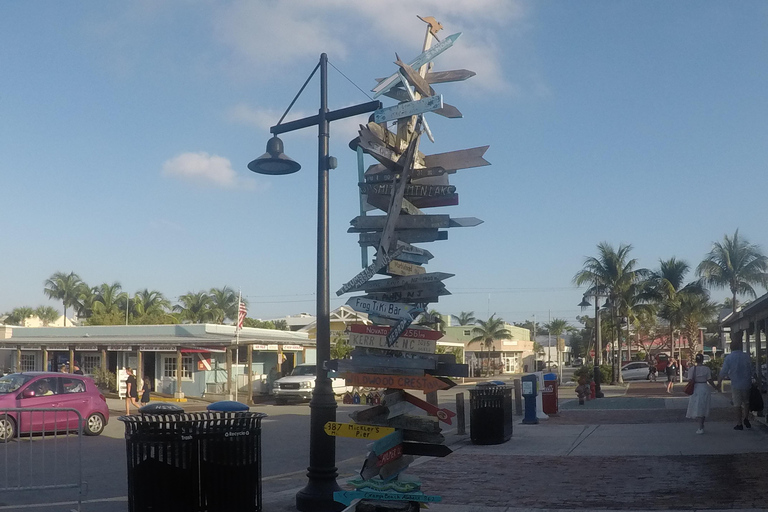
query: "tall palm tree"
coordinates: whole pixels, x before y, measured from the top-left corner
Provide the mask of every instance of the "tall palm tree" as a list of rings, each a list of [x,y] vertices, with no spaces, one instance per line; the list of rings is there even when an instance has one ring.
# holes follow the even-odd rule
[[[646,269],[636,269],[637,260],[628,258],[633,246],[621,244],[616,250],[609,243],[603,242],[598,245],[598,257],[586,257],[582,269],[574,276],[573,281],[577,286],[590,285],[584,295],[601,296],[607,296],[611,305],[609,321],[612,321],[622,306],[622,297],[626,296],[632,286],[649,273]],[[614,356],[613,373],[614,382],[623,382],[619,369]],[[618,354],[622,354],[621,337],[619,334],[618,339]]]
[[[457,321],[459,326],[465,326],[474,324],[478,320],[474,316],[474,311],[466,312],[462,311],[458,316],[452,315],[453,318]]]
[[[111,314],[121,312],[120,304],[125,302],[127,297],[126,293],[121,291],[122,289],[121,284],[116,281],[111,284],[104,283],[96,288],[96,299],[93,305],[93,312],[103,314]]]
[[[55,322],[59,317],[59,312],[54,308],[50,306],[39,306],[35,311],[35,315],[39,318],[43,325],[43,326],[47,326],[51,323]]]
[[[82,283],[80,287],[75,305],[76,312],[79,318],[87,319],[91,317],[93,313],[93,306],[97,299],[98,293],[97,295],[98,287],[89,287],[86,283]]]
[[[558,342],[560,336],[566,332],[571,332],[576,329],[568,324],[567,320],[556,318],[545,324],[545,327],[551,335],[555,336],[558,369],[562,370],[562,366],[560,358],[561,349]]]
[[[487,321],[477,320],[477,326],[472,329],[473,338],[468,343],[468,345],[475,343],[482,343],[489,353],[493,349],[494,341],[508,339],[511,335],[510,331],[506,328],[504,320],[500,318],[495,318],[495,312]]]
[[[685,278],[690,269],[688,263],[673,257],[667,260],[660,260],[660,266],[658,270],[653,272],[649,280],[649,293],[653,301],[658,307],[658,316],[668,322],[670,347],[674,348],[674,332],[683,324],[682,305],[684,298],[691,295],[699,295],[704,291],[698,282],[685,284]]]
[[[693,361],[694,356],[699,350],[699,327],[711,321],[718,311],[718,305],[710,300],[708,294],[705,292],[698,294],[689,294],[682,297],[680,314],[682,321],[682,330],[689,343],[689,361]]]
[[[34,315],[34,310],[30,307],[18,307],[13,309],[7,321],[13,324],[21,326],[25,326],[26,319]]]
[[[213,310],[214,304],[212,298],[208,293],[203,291],[195,293],[189,293],[179,297],[180,304],[176,304],[173,308],[174,311],[178,312],[181,320],[187,323],[201,323],[210,322],[215,319],[215,313]]]
[[[213,323],[223,324],[226,318],[236,322],[238,318],[238,295],[229,286],[225,286],[219,289],[211,287],[210,294],[212,300],[214,315]]]
[[[133,298],[133,308],[137,315],[150,315],[156,313],[164,313],[171,307],[170,302],[166,299],[162,293],[156,290],[151,291],[146,288],[136,292]]]
[[[66,326],[67,316],[67,308],[75,306],[83,283],[80,277],[74,272],[67,274],[60,272],[56,272],[50,278],[45,281],[45,285],[44,292],[47,297],[62,301],[64,312],[64,326]]]
[[[758,246],[751,244],[745,239],[739,237],[738,228],[731,239],[726,234],[722,243],[714,242],[711,250],[697,267],[696,272],[702,279],[704,285],[715,288],[729,288],[732,295],[732,312],[736,313],[736,295],[747,295],[755,298],[757,295],[752,285],[758,284],[768,289],[768,258],[762,252]]]
[[[421,314],[417,322],[416,321],[417,325],[421,325],[428,326],[435,330],[442,332],[445,332],[445,322],[442,315],[439,311],[433,309]]]

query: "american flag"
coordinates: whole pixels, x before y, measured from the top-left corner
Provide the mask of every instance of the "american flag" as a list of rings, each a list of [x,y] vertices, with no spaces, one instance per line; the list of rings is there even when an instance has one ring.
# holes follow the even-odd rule
[[[247,308],[244,302],[239,302],[238,319],[237,329],[239,330],[242,329],[244,321],[246,317],[247,313]]]

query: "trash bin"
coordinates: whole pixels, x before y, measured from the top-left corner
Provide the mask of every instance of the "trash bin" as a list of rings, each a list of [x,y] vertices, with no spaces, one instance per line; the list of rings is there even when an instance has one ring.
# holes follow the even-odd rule
[[[548,373],[543,375],[544,385],[541,391],[542,395],[542,409],[545,414],[558,414],[558,388],[557,375],[554,373]]]
[[[513,426],[512,389],[506,386],[487,385],[479,385],[474,389],[469,390],[470,400],[470,433],[471,441],[475,444],[500,444],[509,440],[512,435]]]
[[[209,411],[202,413],[145,414],[119,417],[126,427],[129,512],[171,511],[220,512],[235,510],[250,512],[260,512],[262,508],[261,481],[261,419],[267,415],[262,413]]]

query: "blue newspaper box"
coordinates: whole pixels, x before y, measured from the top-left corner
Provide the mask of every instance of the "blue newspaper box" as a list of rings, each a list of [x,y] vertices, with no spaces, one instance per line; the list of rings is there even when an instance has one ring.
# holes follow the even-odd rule
[[[523,424],[538,424],[538,420],[536,412],[536,397],[538,394],[538,380],[536,374],[529,374],[523,376],[521,379],[522,395],[524,399],[524,417],[522,421]]]

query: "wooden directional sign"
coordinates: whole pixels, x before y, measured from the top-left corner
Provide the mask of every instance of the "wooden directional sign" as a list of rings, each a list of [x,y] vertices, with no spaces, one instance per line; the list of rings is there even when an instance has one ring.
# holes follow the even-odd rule
[[[410,173],[411,179],[422,179],[432,177],[442,176],[447,173],[443,167],[431,167],[429,168],[420,168],[412,169]],[[400,174],[387,171],[364,175],[367,183],[375,183],[390,182],[400,178]]]
[[[403,434],[401,430],[396,430],[396,431],[380,439],[375,441],[369,445],[371,450],[378,455],[383,453],[393,447],[402,443],[403,439]]]
[[[386,273],[392,275],[405,276],[422,274],[426,273],[426,269],[422,266],[397,260],[392,260],[387,266]]]
[[[390,207],[390,196],[375,194],[377,195],[367,195],[361,194],[365,199],[366,202],[371,206],[379,209],[385,212],[388,212]],[[423,213],[417,208],[407,199],[403,198],[401,202],[401,212],[408,215],[420,215]]]
[[[436,83],[463,81],[476,75],[476,73],[472,71],[464,69],[460,69],[456,70],[451,70],[439,72],[430,72],[426,73],[425,78],[426,81],[431,84]]]
[[[423,310],[420,308],[401,303],[394,303],[363,298],[364,297],[352,297],[347,301],[346,305],[357,311],[368,314],[372,314],[398,320],[407,319],[411,321],[418,314]]]
[[[462,113],[454,106],[444,102],[442,108],[431,111],[434,113],[449,118],[459,118],[463,117]],[[394,87],[385,93],[385,95],[398,101],[411,101],[411,95],[404,89],[400,87]]]
[[[439,231],[436,229],[412,229],[393,232],[398,240],[410,243],[422,243],[448,239],[448,235],[447,231]],[[358,243],[362,246],[379,246],[384,232],[370,232],[368,233],[360,233]]]
[[[450,196],[456,192],[456,187],[451,185],[430,185],[408,184],[405,187],[404,196],[412,198],[425,198]],[[359,184],[361,193],[370,194],[391,195],[395,186],[391,183],[370,183],[364,182]]]
[[[395,277],[387,279],[370,280],[355,288],[351,291],[387,291],[396,289],[402,286],[413,285],[420,285],[430,283],[438,283],[454,276],[454,274],[439,272],[433,272],[414,276],[407,276]]]
[[[395,259],[405,262],[413,264],[423,265],[428,264],[429,258],[424,256],[415,254],[402,253]],[[382,300],[387,300],[386,298]]]
[[[403,454],[403,448],[402,444],[396,446],[377,456],[376,466],[380,467],[396,459],[400,458]]]
[[[344,437],[376,440],[393,433],[396,429],[387,427],[368,425],[339,423],[337,422],[327,422],[324,426],[324,430],[327,435],[339,437]]]
[[[450,389],[451,385],[438,378],[430,376],[397,375],[375,374],[346,373],[344,377],[348,386],[356,386],[382,388],[411,389],[415,389],[427,392],[436,391],[442,389]]]
[[[372,418],[366,418],[365,423],[369,425],[377,425],[402,429],[409,431],[417,431],[431,433],[440,433],[440,427],[437,419],[427,416],[404,415],[388,418],[386,414]],[[355,411],[349,415],[358,422],[356,417],[359,411]]]
[[[334,501],[341,503],[348,506],[356,499],[397,501],[413,501],[427,503],[440,502],[442,498],[436,495],[427,495],[420,492],[406,493],[402,493],[390,491],[369,491],[357,490],[355,491],[336,491],[333,493]]]
[[[412,322],[412,319],[404,319],[397,323],[399,324],[394,325],[387,336],[387,341],[388,345],[394,345],[399,336],[407,329]],[[424,309],[422,306],[422,312]]]
[[[358,477],[346,481],[348,484],[357,489],[362,489],[384,491],[390,490],[404,493],[418,491],[421,486],[421,482],[411,478],[407,479],[401,478],[397,480],[393,480],[386,482],[380,479],[363,479]]]
[[[338,297],[351,289],[364,283],[370,279],[377,272],[405,250],[404,246],[403,248],[398,248],[389,254],[381,258],[377,258],[374,262],[343,286],[336,292]]]
[[[402,62],[397,54],[395,64],[400,67],[401,71],[409,83],[414,86],[415,90],[421,95],[427,97],[435,95],[435,92],[421,75],[409,65]]]
[[[349,333],[349,342],[351,346],[378,348],[378,349],[406,351],[424,353],[435,353],[436,343],[434,340],[426,340],[422,339],[406,338],[401,335],[392,345],[388,344],[386,335],[373,335],[369,334]],[[388,333],[390,328],[386,327]]]
[[[437,215],[431,214],[429,215],[407,216],[401,216],[397,219],[396,230],[411,229],[424,229],[433,228],[438,229],[454,227],[475,227],[484,221],[473,217],[463,218],[451,218],[446,214],[441,214]],[[383,229],[387,216],[377,215],[375,216],[359,216],[353,219],[350,223],[353,227],[347,232],[375,231]]]
[[[421,399],[409,393],[404,393],[404,397],[406,401],[426,411],[428,414],[436,416],[439,420],[451,425],[452,423],[451,418],[457,415],[454,412],[444,408],[440,408]]]
[[[408,244],[404,242],[398,242],[397,246],[398,248],[403,247],[403,254],[411,254],[423,256],[428,260],[430,260],[434,257],[429,250],[418,247]]]
[[[490,146],[483,146],[474,148],[424,156],[425,167],[432,167],[439,166],[445,168],[448,173],[454,173],[456,170],[484,166],[491,164],[482,157]]]
[[[425,369],[437,369],[437,360],[426,359],[415,357],[412,358],[400,357],[368,355],[352,355],[352,363],[362,367],[387,369],[398,368],[421,371],[422,374]]]
[[[443,283],[426,285],[420,287],[405,287],[387,292],[368,292],[364,297],[379,300],[398,302],[407,302],[426,303],[437,302],[440,296],[444,296],[451,295],[451,292],[447,290]]]
[[[443,100],[442,95],[428,97],[420,100],[404,102],[394,106],[381,109],[373,112],[374,122],[379,123],[384,123],[393,120],[408,117],[443,108]]]
[[[452,453],[452,450],[447,446],[440,444],[432,444],[412,442],[405,442],[401,445],[402,449],[402,454],[406,455],[440,457],[444,457]]]
[[[412,198],[411,202],[415,207],[420,208],[454,206],[459,204],[459,198],[458,194],[449,195],[441,197],[419,198]]]
[[[419,55],[407,64],[413,68],[418,68],[427,63],[452,46],[461,34],[460,32],[447,37]],[[399,73],[396,73],[383,80],[372,90],[375,94],[374,99],[399,83],[400,79]]]
[[[440,340],[444,335],[442,332],[424,328],[409,328],[401,335],[405,338],[409,338],[421,340]],[[373,325],[353,324],[348,327],[352,333],[356,333],[370,335],[386,336],[389,332],[390,328],[381,326]],[[419,350],[399,349],[402,350],[422,352]]]

